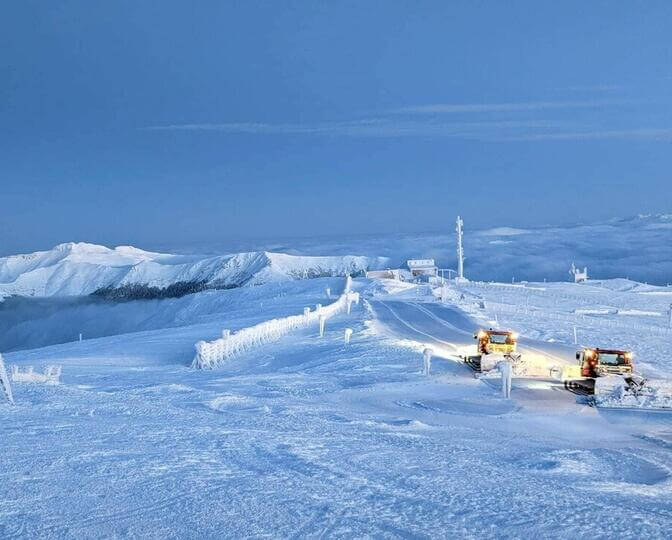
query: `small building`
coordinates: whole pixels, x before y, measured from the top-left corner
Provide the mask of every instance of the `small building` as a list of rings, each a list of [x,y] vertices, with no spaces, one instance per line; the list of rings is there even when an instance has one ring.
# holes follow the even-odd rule
[[[574,263],[572,263],[571,268],[569,272],[571,276],[573,276],[575,283],[580,283],[588,281],[588,272],[587,267],[584,267],[583,271],[576,267]]]
[[[402,280],[401,274],[401,270],[397,269],[387,269],[385,270],[374,270],[365,272],[367,278],[392,279],[397,280]]]
[[[413,259],[407,261],[407,265],[409,270],[414,277],[423,276],[438,276],[438,268],[435,263],[434,259]]]

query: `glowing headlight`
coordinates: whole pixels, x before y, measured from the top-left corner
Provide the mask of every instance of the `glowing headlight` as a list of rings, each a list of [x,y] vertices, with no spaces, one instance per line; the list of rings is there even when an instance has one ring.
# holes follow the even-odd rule
[[[589,349],[586,349],[584,352],[584,354],[586,358],[590,358],[594,356],[594,351]]]
[[[518,340],[519,334],[515,332],[511,332],[509,335],[510,339],[514,341]]]
[[[632,360],[633,356],[633,353],[631,352],[626,352],[625,354],[625,358],[628,360]]]
[[[481,330],[480,330],[477,335],[478,338],[481,339],[485,338],[487,334],[486,333],[485,331]]]

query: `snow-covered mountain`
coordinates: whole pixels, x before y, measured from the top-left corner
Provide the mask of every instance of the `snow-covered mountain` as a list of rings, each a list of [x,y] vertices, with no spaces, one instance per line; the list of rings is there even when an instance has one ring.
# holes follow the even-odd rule
[[[597,279],[625,278],[662,285],[672,282],[672,214],[633,216],[605,221],[559,226],[521,228],[509,226],[504,219],[497,227],[484,229],[476,220],[465,218],[464,246],[466,257],[465,270],[467,277],[474,280],[497,281],[525,280],[534,281],[566,281],[570,279],[568,271],[572,262],[581,267],[587,266],[591,277]],[[440,268],[456,268],[456,243],[454,217],[448,216],[443,232],[367,235],[259,241],[253,245],[225,243],[211,246],[198,246],[204,252],[217,253],[247,250],[251,249],[288,252],[293,254],[310,255],[316,254],[343,255],[351,253],[389,258],[388,266],[393,268],[402,267],[409,258],[434,258]],[[191,249],[172,245],[170,250]]]
[[[211,288],[227,288],[311,277],[356,274],[368,268],[401,267],[408,258],[434,258],[441,268],[456,268],[455,237],[450,223],[446,234],[427,233],[260,242],[253,246],[238,245],[200,246],[207,255],[147,252],[130,246],[111,248],[85,243],[66,243],[46,251],[0,258],[0,297],[12,295],[44,297],[101,294],[112,296],[145,297],[179,296],[185,293]],[[672,215],[642,215],[608,222],[560,227],[522,229],[505,226],[481,230],[468,222],[465,229],[466,277],[477,280],[497,280],[564,281],[569,279],[568,270],[573,261],[580,267],[588,266],[591,278],[627,278],[664,285],[672,280]],[[224,255],[243,249],[255,250]],[[352,251],[364,256],[351,256]],[[331,256],[316,256],[325,252]]]
[[[145,251],[129,246],[120,246],[113,249],[103,246],[84,243],[65,243],[46,251],[0,258],[0,297],[12,295],[42,297],[98,294],[114,296],[173,296],[210,288],[229,288],[295,279],[363,273],[367,268],[385,265],[385,259],[350,255],[328,257],[291,255],[261,251],[206,257],[173,255]]]

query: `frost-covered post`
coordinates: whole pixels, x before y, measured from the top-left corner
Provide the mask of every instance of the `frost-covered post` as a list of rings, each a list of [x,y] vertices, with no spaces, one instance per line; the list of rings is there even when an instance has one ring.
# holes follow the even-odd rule
[[[353,302],[359,305],[359,301],[360,297],[358,292],[348,292],[346,295],[346,300],[347,314],[351,314],[351,307]]]
[[[344,335],[345,343],[346,345],[350,343],[351,337],[353,333],[353,330],[350,328],[346,328],[345,331]]]
[[[231,345],[230,341],[231,333],[230,329],[222,329],[221,351],[222,357],[228,357],[230,354],[230,349]]]
[[[507,399],[509,399],[511,394],[512,378],[512,366],[510,362],[506,361],[499,362],[499,369],[501,373],[502,379],[502,396]]]
[[[456,223],[456,228],[458,244],[457,248],[458,270],[458,276],[459,280],[464,280],[464,262],[463,237],[463,221],[458,215]]]
[[[44,372],[46,384],[52,385],[56,385],[60,384],[60,376],[62,372],[62,366],[58,365],[51,365],[46,367]]]
[[[9,403],[13,405],[14,401],[11,388],[9,379],[6,370],[5,366],[4,361],[0,353],[0,384]]]
[[[79,342],[82,342],[83,338],[83,337],[82,333],[79,333]]]
[[[328,286],[326,289],[326,295],[327,299],[331,299],[331,290]]]
[[[319,321],[320,337],[323,337],[325,328],[326,318],[323,314],[319,314]]]
[[[206,342],[200,339],[194,346],[196,351],[196,355],[192,363],[192,367],[202,368],[206,366],[204,366],[205,360],[205,352]]]
[[[575,324],[573,327],[574,343],[576,346],[578,343],[577,332],[577,328]]]
[[[424,349],[423,354],[424,365],[423,368],[423,372],[426,376],[430,375],[431,367],[431,360],[433,352],[433,350],[429,347]]]
[[[322,308],[322,304],[318,303],[317,305],[316,303],[316,312],[319,314],[321,312]]]
[[[304,307],[303,316],[307,319],[310,313],[310,307]]]

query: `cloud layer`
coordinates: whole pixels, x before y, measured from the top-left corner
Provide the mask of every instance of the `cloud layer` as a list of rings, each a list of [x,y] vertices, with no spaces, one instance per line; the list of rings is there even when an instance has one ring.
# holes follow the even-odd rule
[[[451,137],[469,139],[479,139],[504,137],[541,132],[554,128],[560,128],[562,124],[547,121],[527,120],[504,120],[461,122],[452,122],[432,120],[398,119],[383,118],[331,123],[309,124],[227,123],[213,124],[188,124],[153,126],[146,129],[154,131],[171,131],[216,132],[235,134],[274,135],[326,135],[360,137],[401,137],[405,136],[422,137]]]
[[[624,105],[634,103],[629,100],[606,100],[573,101],[544,101],[513,103],[492,103],[462,104],[441,104],[415,105],[397,109],[393,112],[402,113],[427,114],[436,114],[447,113],[451,114],[464,113],[481,113],[504,112],[532,111],[562,109],[598,108],[615,105]]]
[[[151,131],[214,132],[226,134],[257,135],[311,135],[361,137],[442,137],[493,142],[590,140],[601,139],[630,139],[664,141],[672,139],[672,127],[644,125],[614,126],[614,120],[620,120],[623,115],[619,113],[618,107],[644,105],[641,101],[618,99],[596,99],[580,101],[533,101],[513,103],[479,103],[414,105],[392,110],[378,117],[334,122],[312,123],[273,123],[251,122],[195,123],[156,125],[144,129]],[[545,118],[539,118],[536,113],[545,113]]]

